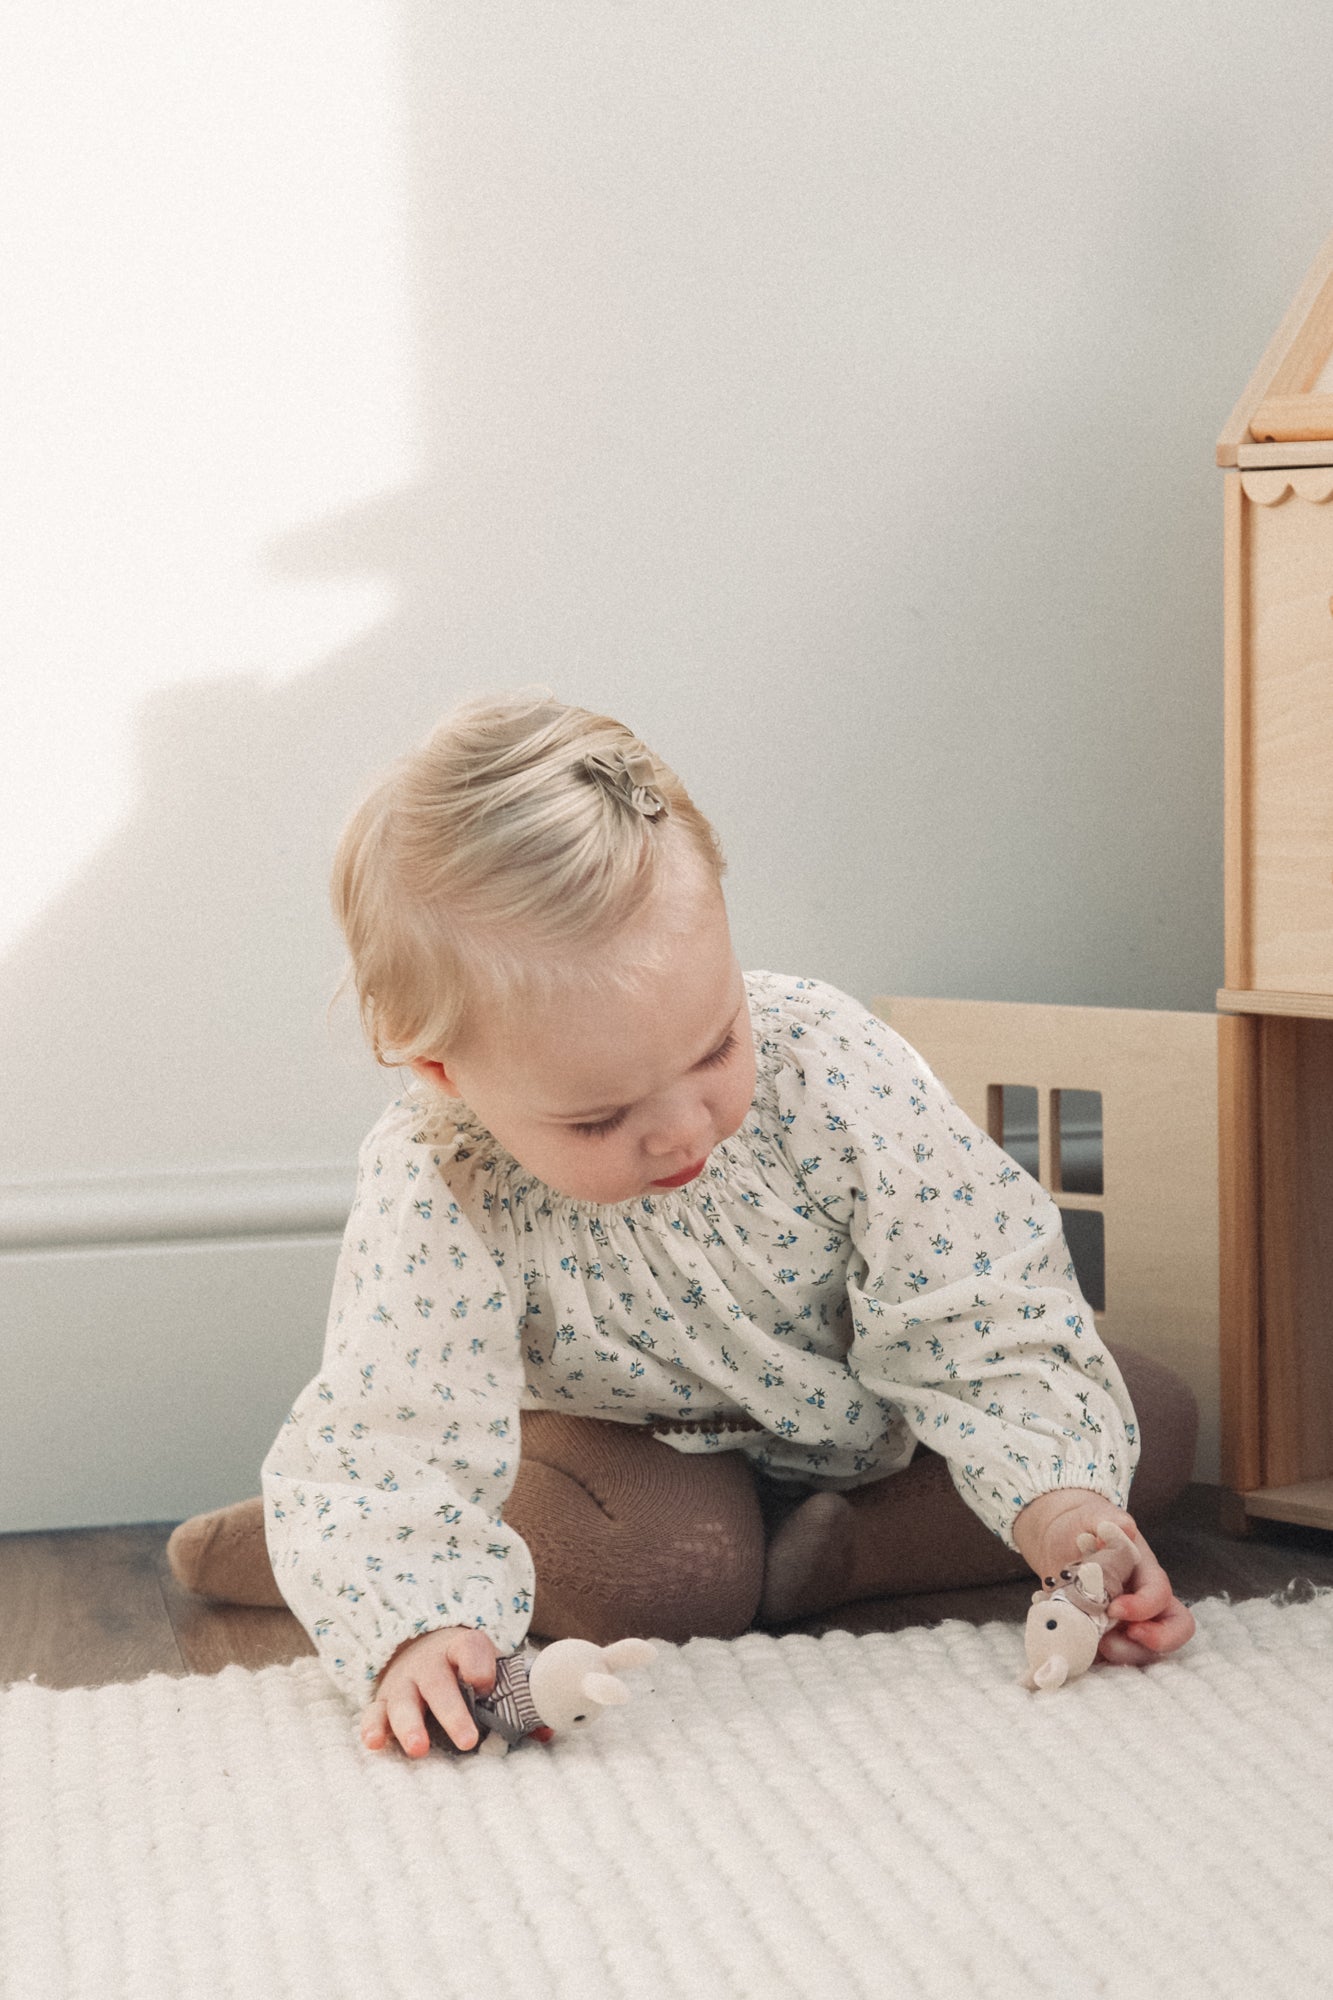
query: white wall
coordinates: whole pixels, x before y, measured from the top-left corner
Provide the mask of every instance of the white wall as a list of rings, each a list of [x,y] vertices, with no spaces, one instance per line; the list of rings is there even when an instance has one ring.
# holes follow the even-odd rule
[[[0,198],[5,204],[6,597],[0,780],[0,1313],[25,1400],[53,1407],[43,1464],[0,1491],[0,1528],[174,1515],[252,1489],[263,1444],[317,1355],[331,1247],[358,1137],[385,1095],[348,1018],[325,1027],[340,953],[323,897],[332,839],[367,776],[463,693],[534,679],[623,715],[678,766],[725,836],[742,959],[825,976],[851,990],[1206,1009],[1221,976],[1220,486],[1212,440],[1333,219],[1333,16],[1320,0],[1117,5],[666,0],[303,0],[212,9],[27,0],[0,22]],[[0,1420],[0,1463],[17,1464],[17,1403]],[[181,1310],[186,1266],[201,1271],[198,1315]]]

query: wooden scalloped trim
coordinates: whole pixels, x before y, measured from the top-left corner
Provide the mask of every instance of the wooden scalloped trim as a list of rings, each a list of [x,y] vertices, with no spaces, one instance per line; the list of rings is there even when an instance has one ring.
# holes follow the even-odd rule
[[[1243,471],[1240,476],[1242,489],[1247,499],[1258,505],[1270,507],[1280,504],[1291,494],[1314,504],[1323,504],[1333,497],[1333,467],[1310,468],[1272,468]]]

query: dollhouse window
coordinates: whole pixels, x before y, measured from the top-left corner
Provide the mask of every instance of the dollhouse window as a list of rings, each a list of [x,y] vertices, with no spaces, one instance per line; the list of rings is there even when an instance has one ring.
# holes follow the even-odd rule
[[[1035,1087],[1008,1084],[1000,1086],[998,1093],[1000,1116],[1000,1131],[992,1133],[1009,1156],[1035,1178],[1039,1178],[1038,1094]]]
[[[1040,1094],[1034,1086],[1003,1084],[988,1090],[992,1133],[1008,1154],[1056,1197],[1067,1243],[1081,1290],[1095,1313],[1106,1310],[1103,1121],[1102,1093],[1080,1089],[1055,1089],[1047,1093],[1044,1120]]]
[[[1103,1164],[1102,1095],[1097,1091],[1059,1089],[1052,1092],[1052,1130],[1055,1142],[1054,1179],[1058,1191],[1100,1196],[1104,1191]]]

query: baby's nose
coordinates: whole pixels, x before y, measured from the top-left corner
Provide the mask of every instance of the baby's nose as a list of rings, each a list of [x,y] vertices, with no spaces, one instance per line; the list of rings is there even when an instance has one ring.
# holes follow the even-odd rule
[[[691,1164],[709,1150],[712,1140],[712,1126],[706,1107],[683,1107],[678,1113],[660,1119],[646,1136],[644,1142],[646,1152],[656,1160],[671,1158]]]

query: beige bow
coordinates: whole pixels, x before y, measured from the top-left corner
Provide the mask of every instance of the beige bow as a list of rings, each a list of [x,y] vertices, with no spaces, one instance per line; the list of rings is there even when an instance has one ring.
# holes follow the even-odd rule
[[[593,753],[584,758],[583,768],[586,774],[619,800],[653,822],[666,815],[669,810],[666,800],[651,782],[655,774],[653,759],[646,751],[614,751],[607,754]]]

